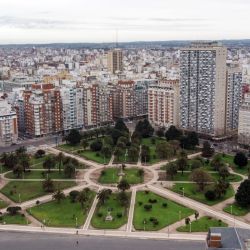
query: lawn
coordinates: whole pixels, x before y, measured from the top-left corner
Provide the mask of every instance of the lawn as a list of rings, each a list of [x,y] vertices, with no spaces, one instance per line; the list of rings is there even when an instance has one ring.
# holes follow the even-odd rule
[[[191,226],[189,225],[185,225],[178,228],[177,227],[177,231],[182,232],[190,232],[190,226],[191,228],[191,232],[208,232],[209,228],[212,227],[227,227],[228,225],[220,220],[213,218],[212,218],[208,216],[205,216],[191,222]]]
[[[2,220],[0,220],[0,225],[1,223],[4,224],[11,224],[26,225],[30,223],[26,218],[24,215],[20,214],[13,215],[5,214],[2,216]]]
[[[89,160],[102,164],[108,164],[110,160],[111,157],[107,158],[103,158],[105,157],[99,152],[95,152],[90,150],[84,150],[86,151],[82,151],[78,153],[75,153],[78,155]]]
[[[49,178],[54,179],[69,179],[64,175],[63,170],[60,174],[59,171],[52,171],[49,173],[46,172],[48,171],[40,170],[34,170],[36,171],[25,172],[21,178],[18,178],[21,179],[45,179],[49,177]],[[11,172],[7,174],[6,173],[5,177],[11,179],[18,179],[16,176],[13,172]]]
[[[117,193],[113,193],[109,196],[111,197],[106,201],[104,205],[97,205],[96,210],[92,218],[91,223],[94,228],[101,229],[117,229],[121,227],[125,224],[126,224],[128,218],[127,217],[128,209],[121,205],[119,201],[117,199]],[[113,217],[113,221],[106,221],[105,219],[108,214],[109,210],[110,211],[110,215]]]
[[[118,183],[119,179],[118,172],[119,174],[119,168],[104,168],[102,172],[98,181],[103,184],[107,184]]]
[[[83,211],[79,202],[72,203],[69,197],[67,197],[59,203],[57,201],[53,201],[36,206],[29,209],[28,208],[28,212],[37,219],[43,223],[48,226],[55,227],[78,227],[83,225],[87,217],[88,212],[94,199],[95,193],[91,191],[91,197],[89,201],[85,205]]]
[[[138,174],[138,170],[140,169],[137,168],[128,168],[124,170],[125,176],[123,178],[127,180],[129,184],[135,184],[142,183],[144,179],[142,175],[141,178]]]
[[[19,193],[20,195],[20,201],[23,202],[40,197],[41,196],[48,194],[43,190],[42,186],[42,182],[38,181],[11,181],[5,185],[0,191],[2,193],[15,202],[19,202]],[[72,181],[63,182],[59,181],[55,182],[54,183],[56,188],[65,189],[76,185],[76,183]]]
[[[188,208],[176,203],[172,201],[157,195],[155,193],[144,191],[139,191],[136,195],[136,201],[133,222],[134,226],[136,230],[141,230],[152,231],[159,230],[184,218],[189,216],[194,213],[194,210]],[[144,205],[151,204],[153,208],[149,211],[145,210]],[[158,223],[154,224],[152,219],[157,219]],[[156,200],[156,203],[150,203],[149,201],[151,198],[151,201]],[[164,204],[167,204],[166,207],[164,207]],[[144,223],[145,220],[145,225]]]
[[[242,168],[237,167],[234,163],[234,156],[230,155],[226,155],[223,157],[222,155],[222,159],[223,159],[225,163],[227,163],[232,167],[235,172],[243,175],[248,175],[248,171],[250,170],[248,170],[250,167],[250,161],[248,161],[248,165],[246,167]]]
[[[232,214],[236,216],[244,216],[248,213],[250,212],[250,208],[246,208],[239,206],[237,203],[233,203],[233,204],[226,206],[223,210],[228,213],[231,214]]]
[[[183,193],[182,188],[184,188],[184,192],[185,196],[211,206],[230,198],[230,197],[234,196],[234,191],[231,185],[230,186],[227,191],[225,195],[219,199],[218,199],[211,201],[207,200],[204,195],[204,193],[197,191],[197,187],[196,184],[192,183],[175,183],[171,189],[173,191],[177,193],[182,194]],[[206,187],[206,190],[212,188],[212,184]]]
[[[6,202],[0,199],[0,209],[7,207],[8,205]]]
[[[186,171],[182,174],[179,170],[177,174],[177,175],[174,176],[173,181],[190,181],[190,178],[191,172]],[[232,174],[230,174],[229,177],[226,178],[227,181],[232,182],[238,182],[242,180],[242,177],[238,175]],[[212,177],[214,182],[215,181],[216,181],[220,179],[220,177],[218,173],[214,172],[209,172],[209,173]],[[172,180],[170,179],[168,178],[168,180]]]
[[[147,163],[152,164],[159,162],[161,160],[157,157],[156,150],[156,145],[161,142],[165,140],[164,139],[155,137],[152,137],[155,138],[155,142],[153,145],[152,140],[152,138],[147,138],[143,138],[141,143],[142,145],[146,145],[149,146],[150,152],[150,161]]]

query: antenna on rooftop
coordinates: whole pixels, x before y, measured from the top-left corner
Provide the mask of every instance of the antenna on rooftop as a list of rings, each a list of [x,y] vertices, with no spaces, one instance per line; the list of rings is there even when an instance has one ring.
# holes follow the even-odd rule
[[[118,48],[118,29],[116,29],[116,43],[115,48]]]

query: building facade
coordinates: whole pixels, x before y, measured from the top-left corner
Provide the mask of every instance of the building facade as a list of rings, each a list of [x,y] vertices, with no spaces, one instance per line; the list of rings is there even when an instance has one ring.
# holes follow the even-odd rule
[[[179,126],[179,80],[169,80],[169,81],[161,82],[157,84],[150,86],[148,90],[148,118],[151,123],[156,126],[163,127],[167,128],[172,125]]]
[[[5,100],[0,100],[0,146],[9,146],[12,144],[17,142],[18,135],[18,131],[17,116],[15,111],[13,111],[11,105]]]
[[[115,74],[122,71],[123,69],[123,53],[121,49],[114,49],[109,51],[107,56],[108,70],[113,74]]]
[[[227,49],[216,42],[209,43],[194,43],[188,48],[181,49],[180,54],[180,127],[186,130],[196,131],[196,132],[213,136],[221,136],[225,134],[226,120],[225,122],[226,112],[226,65]]]

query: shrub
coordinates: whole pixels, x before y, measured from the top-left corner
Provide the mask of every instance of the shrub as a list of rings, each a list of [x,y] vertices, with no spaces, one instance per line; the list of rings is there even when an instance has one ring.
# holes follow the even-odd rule
[[[40,149],[38,150],[37,150],[35,154],[35,158],[40,158],[44,156],[45,155],[45,151],[41,149]]]
[[[79,191],[75,190],[72,190],[69,194],[70,199],[72,203],[76,202],[77,198],[79,194]]]
[[[101,171],[101,176],[104,176],[106,173],[106,171],[104,170]]]
[[[36,202],[36,205],[39,205],[40,203],[40,201],[38,199]]]
[[[148,202],[153,204],[158,202],[157,201],[156,199],[155,199],[149,199]]]
[[[117,213],[117,217],[120,218],[122,217],[122,213]]]
[[[210,201],[212,201],[216,199],[216,194],[214,190],[208,190],[207,192],[206,190],[205,197],[206,199]]]
[[[147,190],[145,190],[145,194],[149,194],[149,191]]]
[[[167,207],[167,203],[163,203],[162,206],[162,207],[166,208]]]
[[[150,204],[146,204],[145,203],[144,208],[146,211],[150,211],[152,209],[152,205]]]
[[[90,144],[90,147],[93,152],[94,151],[100,151],[102,148],[102,142],[100,140],[96,140],[94,141]]]
[[[140,201],[138,203],[139,207],[140,206],[144,203]]]
[[[97,215],[98,217],[102,217],[104,215],[100,212],[98,212]]]
[[[8,207],[7,210],[8,213],[13,216],[14,215],[16,215],[20,210],[21,212],[21,207],[17,206],[12,206],[14,207]]]

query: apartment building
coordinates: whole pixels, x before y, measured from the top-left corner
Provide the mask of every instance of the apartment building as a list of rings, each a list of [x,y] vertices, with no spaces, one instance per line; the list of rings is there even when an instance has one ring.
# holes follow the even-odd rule
[[[150,86],[148,90],[148,118],[151,123],[156,126],[163,127],[167,128],[172,125],[179,126],[179,80],[166,80]]]
[[[8,146],[12,144],[17,142],[18,135],[18,131],[17,116],[15,111],[13,111],[11,105],[5,100],[0,100],[0,146]]]
[[[190,47],[181,49],[180,52],[180,127],[186,130],[196,131],[196,132],[216,137],[225,135],[226,119],[226,65],[227,49],[218,43],[216,42],[199,42],[195,43],[192,43]]]
[[[117,49],[117,48],[109,51],[107,56],[108,70],[113,74],[115,74],[123,70],[123,53],[121,49]]]
[[[239,144],[246,145],[250,146],[250,93],[246,93],[244,97],[244,101],[239,110],[239,116],[238,133],[238,140]]]
[[[61,100],[60,91],[54,88],[53,84],[41,84],[37,85],[33,85],[31,90],[24,91],[24,97],[25,119],[25,123],[26,133],[33,137],[37,137],[46,135],[62,131],[63,129],[62,105]]]
[[[242,69],[240,68],[238,63],[231,63],[227,65],[227,90],[226,95],[227,99],[226,106],[226,133],[229,134],[237,133],[239,116],[239,111],[242,94]]]

